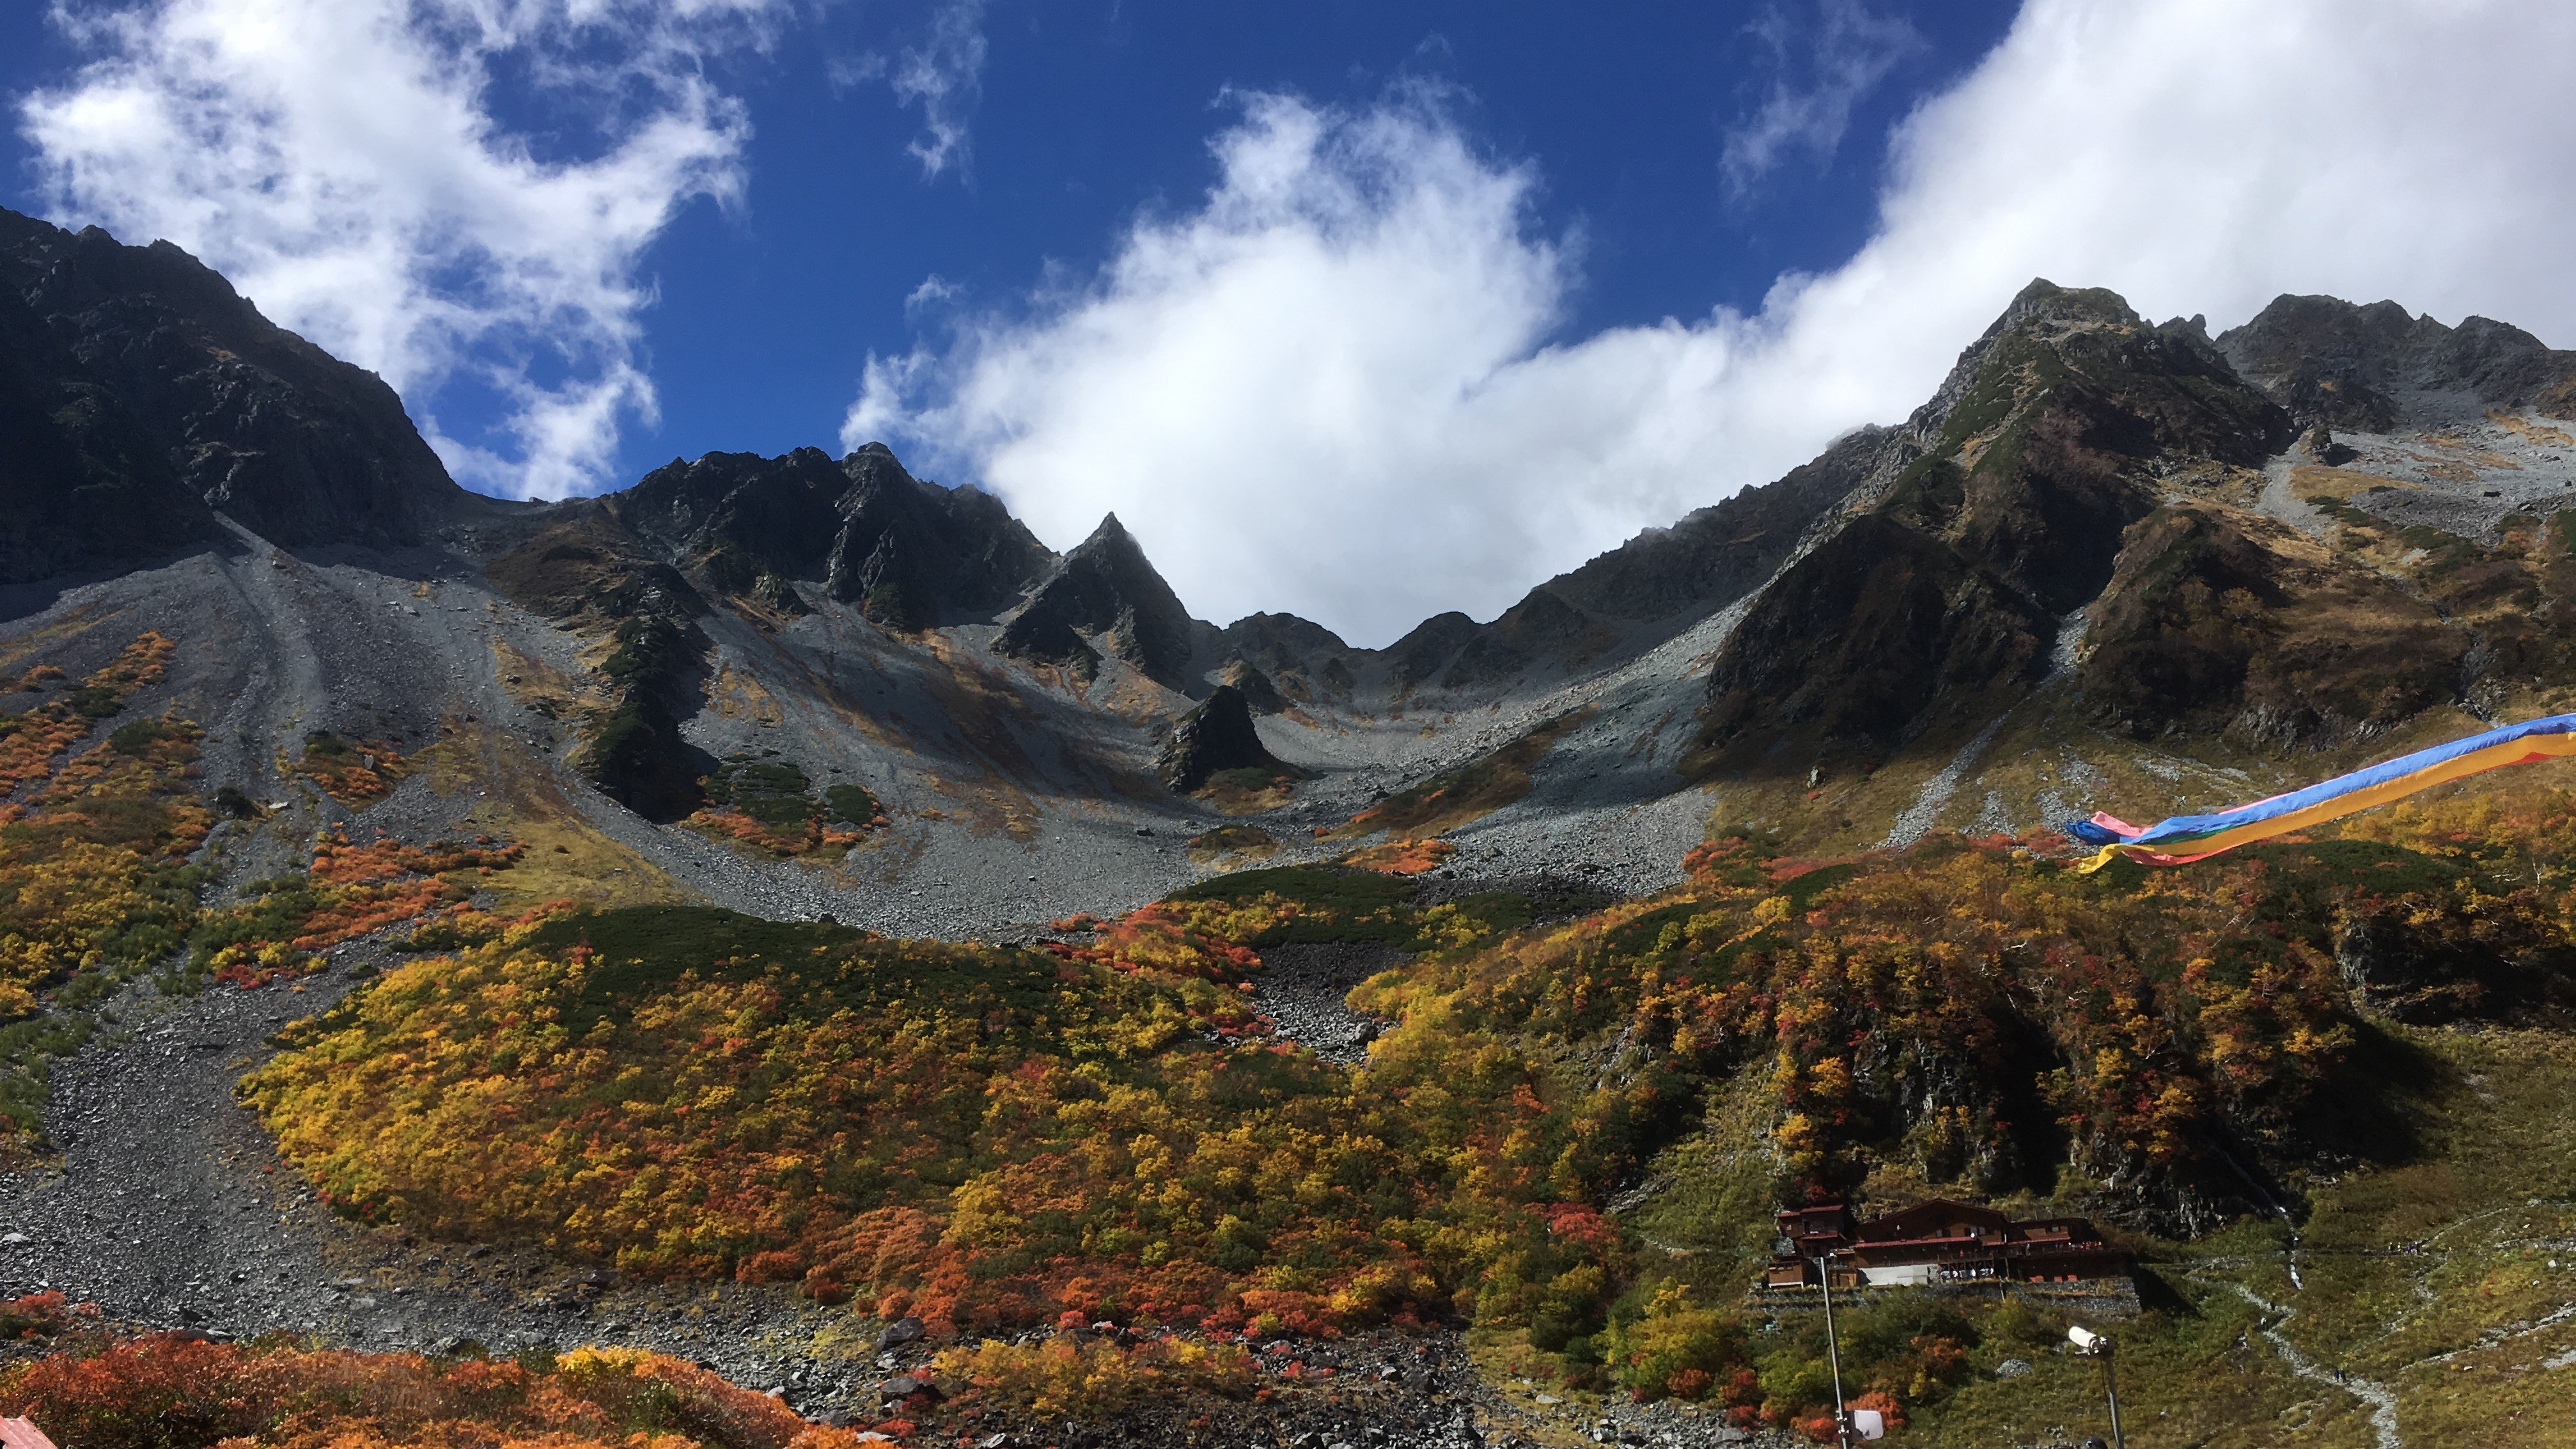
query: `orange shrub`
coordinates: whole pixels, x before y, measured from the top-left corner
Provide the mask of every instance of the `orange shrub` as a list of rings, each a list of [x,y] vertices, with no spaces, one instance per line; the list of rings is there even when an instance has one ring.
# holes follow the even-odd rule
[[[292,771],[310,780],[345,807],[357,809],[383,797],[412,772],[411,764],[393,744],[383,741],[347,741],[328,733],[317,733],[309,737],[302,757]]]
[[[1342,858],[1346,864],[1394,875],[1417,875],[1436,869],[1455,853],[1456,847],[1447,841],[1436,839],[1391,841],[1353,851]]]
[[[29,1417],[68,1449],[163,1449],[255,1440],[266,1449],[436,1449],[460,1444],[519,1449],[857,1449],[859,1431],[808,1424],[774,1398],[735,1387],[709,1371],[660,1355],[629,1349],[578,1349],[547,1364],[214,1344],[173,1335],[96,1344],[90,1351],[49,1356],[0,1368],[0,1415]]]
[[[792,857],[823,851],[846,850],[866,838],[866,830],[837,829],[814,817],[787,827],[774,827],[741,810],[725,807],[708,807],[692,813],[682,823],[699,831],[734,841],[780,857]]]
[[[314,969],[318,954],[340,943],[403,924],[461,913],[482,877],[513,865],[525,853],[519,845],[438,843],[419,848],[388,837],[353,845],[342,830],[334,826],[319,834],[306,875],[253,883],[250,901],[207,914],[193,933],[194,967],[227,984],[253,988],[277,976]]]

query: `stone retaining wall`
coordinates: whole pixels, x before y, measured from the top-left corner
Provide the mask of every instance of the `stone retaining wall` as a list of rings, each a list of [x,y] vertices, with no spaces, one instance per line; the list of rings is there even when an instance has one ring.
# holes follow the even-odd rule
[[[1870,1302],[1892,1294],[1923,1294],[1972,1302],[2017,1302],[2100,1319],[2122,1319],[2136,1316],[2141,1309],[2135,1282],[2129,1276],[2064,1283],[2035,1283],[1993,1279],[1918,1285],[1862,1286],[1835,1290],[1837,1306]],[[1821,1310],[1822,1292],[1814,1287],[1757,1287],[1747,1293],[1747,1305],[1770,1313]]]

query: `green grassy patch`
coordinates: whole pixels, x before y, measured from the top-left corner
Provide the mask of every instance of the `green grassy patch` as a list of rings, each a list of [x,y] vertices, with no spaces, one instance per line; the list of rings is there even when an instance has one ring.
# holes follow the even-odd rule
[[[985,1000],[1023,1009],[1041,1006],[1058,993],[1057,968],[1052,958],[1033,952],[992,950],[919,956],[866,949],[878,937],[856,928],[825,922],[771,921],[716,907],[667,905],[579,911],[547,921],[530,939],[540,950],[587,946],[595,959],[580,988],[564,1005],[565,1026],[578,1035],[604,1020],[622,1020],[638,1003],[688,977],[720,983],[772,979],[807,992],[833,1009],[892,1010],[925,997]]]
[[[1229,825],[1218,827],[1192,838],[1187,847],[1192,860],[1203,865],[1223,865],[1256,862],[1275,854],[1279,847],[1277,839],[1264,829],[1248,825]]]

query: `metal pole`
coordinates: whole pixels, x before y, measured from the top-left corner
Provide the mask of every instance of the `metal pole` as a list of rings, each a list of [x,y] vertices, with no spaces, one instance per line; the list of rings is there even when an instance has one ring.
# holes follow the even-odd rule
[[[2106,1342],[2102,1356],[2105,1368],[2107,1396],[2114,1449],[2125,1449],[2117,1397],[2114,1363],[2116,1355],[2113,1345]]]
[[[1833,1379],[1835,1402],[1835,1425],[1838,1449],[1850,1449],[1849,1420],[1845,1409],[1843,1391],[1839,1370],[1838,1343],[1833,1318],[1828,1260],[1820,1255],[1816,1260],[1822,1291],[1828,1340],[1829,1363]]]

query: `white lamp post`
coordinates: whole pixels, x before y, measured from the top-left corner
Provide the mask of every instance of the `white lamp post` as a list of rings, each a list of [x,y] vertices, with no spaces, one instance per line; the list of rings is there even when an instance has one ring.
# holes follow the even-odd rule
[[[1822,1292],[1828,1341],[1829,1363],[1833,1380],[1835,1403],[1834,1422],[1838,1449],[1851,1449],[1851,1420],[1846,1410],[1839,1370],[1838,1341],[1833,1318],[1828,1257],[1818,1256],[1815,1260]]]
[[[2114,1449],[2125,1449],[2117,1397],[2114,1363],[2114,1344],[2111,1339],[2078,1325],[2070,1327],[2067,1337],[2078,1353],[2099,1358],[2103,1362],[2107,1397]]]

